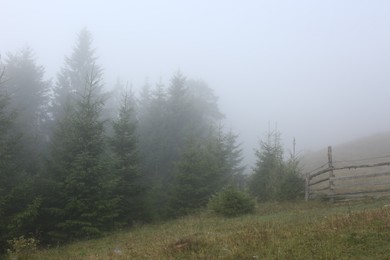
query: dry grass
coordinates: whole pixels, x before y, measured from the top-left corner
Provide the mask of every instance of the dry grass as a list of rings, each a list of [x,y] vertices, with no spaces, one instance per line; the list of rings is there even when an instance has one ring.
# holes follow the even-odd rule
[[[333,204],[316,202],[276,203],[259,204],[255,214],[234,218],[222,218],[206,213],[191,216],[161,224],[140,226],[126,232],[119,232],[100,239],[80,242],[57,248],[41,250],[27,259],[389,259],[390,253],[390,207],[384,207],[390,200],[370,200],[366,201]]]

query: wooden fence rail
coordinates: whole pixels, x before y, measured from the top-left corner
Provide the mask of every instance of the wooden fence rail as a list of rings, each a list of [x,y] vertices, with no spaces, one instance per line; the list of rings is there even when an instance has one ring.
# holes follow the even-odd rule
[[[351,197],[372,196],[377,196],[390,195],[390,171],[376,171],[375,167],[380,168],[378,167],[390,166],[390,162],[384,162],[368,164],[353,165],[349,165],[337,167],[333,166],[332,151],[332,147],[328,146],[328,161],[327,168],[319,170],[313,173],[307,173],[305,183],[305,201],[316,197],[327,198],[331,200]],[[351,170],[363,169],[364,168],[373,168],[375,172],[365,172],[362,174],[352,175]],[[336,174],[337,172],[345,175]]]

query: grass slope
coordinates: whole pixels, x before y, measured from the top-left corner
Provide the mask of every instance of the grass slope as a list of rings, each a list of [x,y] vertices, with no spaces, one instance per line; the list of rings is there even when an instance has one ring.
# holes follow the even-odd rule
[[[380,133],[373,135],[367,136],[344,143],[340,144],[328,144],[333,146],[333,162],[341,161],[356,160],[377,157],[381,157],[390,155],[390,131],[386,132]],[[306,152],[303,157],[302,162],[303,167],[305,172],[310,171],[322,165],[327,163],[327,147],[325,147],[319,151],[311,152]],[[389,158],[382,158],[378,161],[372,160],[367,160],[352,162],[352,164],[367,163],[372,163],[385,161],[389,161]],[[337,165],[341,167],[341,164]]]
[[[382,199],[333,204],[322,202],[268,203],[259,205],[255,214],[234,218],[221,218],[206,212],[161,224],[139,226],[129,231],[116,233],[100,239],[79,242],[56,248],[41,250],[27,256],[26,259],[390,259],[390,207],[385,205],[390,204],[390,199]]]

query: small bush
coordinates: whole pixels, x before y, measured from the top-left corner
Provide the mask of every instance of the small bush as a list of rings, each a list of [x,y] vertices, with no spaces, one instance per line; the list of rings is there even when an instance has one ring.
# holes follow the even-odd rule
[[[16,258],[25,258],[29,255],[35,252],[36,252],[37,248],[38,242],[39,241],[34,238],[25,238],[24,236],[20,236],[20,237],[12,239],[13,240],[8,240],[9,247],[10,247],[7,251],[8,255],[11,259]]]
[[[230,186],[220,192],[215,195],[209,200],[208,207],[209,209],[218,214],[228,217],[232,217],[253,212],[255,207],[255,203],[253,199],[246,193],[238,190]]]

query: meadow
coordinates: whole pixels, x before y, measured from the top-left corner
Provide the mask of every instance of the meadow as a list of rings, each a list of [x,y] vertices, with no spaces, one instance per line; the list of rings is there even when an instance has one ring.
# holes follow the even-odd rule
[[[102,238],[76,242],[66,245],[49,248],[41,248],[33,252],[20,252],[17,259],[390,259],[390,199],[364,199],[366,200],[333,203],[315,201],[309,202],[271,203],[258,204],[255,214],[232,218],[224,218],[205,211],[189,216],[163,223],[149,224],[136,224],[132,229],[119,231],[108,235]]]

